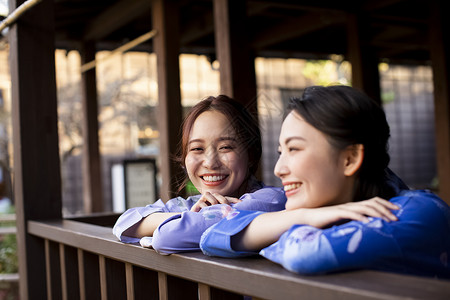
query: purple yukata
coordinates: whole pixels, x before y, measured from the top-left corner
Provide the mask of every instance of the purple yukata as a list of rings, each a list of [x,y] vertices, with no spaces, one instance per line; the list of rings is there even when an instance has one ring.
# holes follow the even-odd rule
[[[149,205],[142,207],[130,208],[121,215],[114,226],[113,232],[123,243],[138,243],[145,247],[153,248],[158,252],[162,254],[167,254],[191,251],[200,251],[199,244],[201,236],[206,229],[222,220],[224,217],[232,215],[237,210],[251,210],[267,212],[283,210],[285,208],[286,198],[282,188],[264,186],[261,182],[254,180],[251,185],[250,192],[245,194],[240,197],[241,202],[229,205],[225,204],[219,204],[210,206],[203,208],[198,212],[191,212],[190,210],[195,203],[201,198],[201,195],[190,196],[186,199],[179,197],[171,199],[165,203],[161,200]],[[180,214],[170,217],[161,224],[155,231],[152,237],[135,238],[123,235],[123,232],[149,215],[158,212],[179,212]]]

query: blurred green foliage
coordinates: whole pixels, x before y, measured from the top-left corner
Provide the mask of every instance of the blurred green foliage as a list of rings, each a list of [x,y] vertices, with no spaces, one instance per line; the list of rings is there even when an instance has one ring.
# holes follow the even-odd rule
[[[8,234],[0,237],[0,273],[18,273],[18,264],[17,247],[16,234]]]
[[[16,234],[7,234],[0,236],[0,273],[18,273],[18,266],[17,243]],[[15,221],[0,221],[0,227],[16,227]],[[14,211],[14,206],[11,206],[7,214],[14,214],[15,210]],[[2,214],[0,214],[1,219]]]

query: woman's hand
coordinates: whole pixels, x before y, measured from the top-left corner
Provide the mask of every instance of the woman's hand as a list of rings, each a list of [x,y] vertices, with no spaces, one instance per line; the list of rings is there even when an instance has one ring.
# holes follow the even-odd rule
[[[196,212],[200,211],[202,208],[213,205],[218,204],[226,204],[230,205],[232,203],[238,203],[242,201],[240,199],[221,195],[216,193],[211,194],[210,192],[206,192],[197,202],[191,209],[191,211]]]
[[[355,220],[363,222],[367,222],[369,221],[368,217],[378,217],[388,222],[397,220],[397,217],[390,211],[399,209],[398,206],[388,201],[378,197],[375,197],[368,200],[357,202],[351,202],[343,204],[325,207],[309,209],[303,214],[302,214],[304,218],[302,223],[310,225],[319,228],[324,228],[334,223],[344,220]]]

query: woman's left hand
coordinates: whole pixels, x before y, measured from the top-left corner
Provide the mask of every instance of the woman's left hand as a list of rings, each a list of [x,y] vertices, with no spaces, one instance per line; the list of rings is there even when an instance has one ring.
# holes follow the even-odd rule
[[[242,201],[241,199],[225,196],[223,196],[219,194],[215,193],[206,192],[192,207],[190,211],[197,212],[201,210],[202,208],[213,205],[218,204],[227,204],[229,205],[233,203],[238,203]]]
[[[367,222],[369,221],[368,217],[375,217],[380,218],[388,222],[397,220],[397,217],[390,211],[399,209],[398,206],[388,201],[378,197],[375,197],[368,200],[356,202],[351,202],[343,204],[318,208],[306,209],[308,211],[302,215],[307,220],[303,220],[302,224],[307,224],[319,228],[323,228],[342,220],[355,220],[363,222]]]

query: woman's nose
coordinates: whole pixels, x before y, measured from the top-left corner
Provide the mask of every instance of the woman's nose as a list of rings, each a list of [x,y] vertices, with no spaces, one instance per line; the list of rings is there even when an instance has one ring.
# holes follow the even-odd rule
[[[289,173],[289,169],[287,164],[286,164],[284,159],[283,158],[281,154],[276,164],[274,169],[274,173],[277,177],[281,178],[285,175]]]
[[[220,160],[217,151],[212,150],[205,152],[205,158],[204,156],[203,164],[206,168],[211,169],[212,169],[216,168],[220,166]]]

